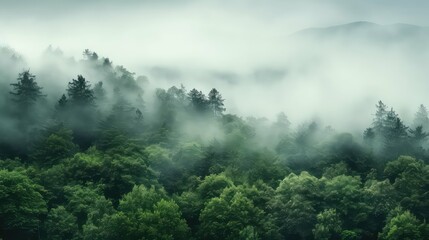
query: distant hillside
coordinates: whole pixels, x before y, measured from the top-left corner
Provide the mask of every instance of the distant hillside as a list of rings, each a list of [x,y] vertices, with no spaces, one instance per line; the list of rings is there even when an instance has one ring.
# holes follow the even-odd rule
[[[292,37],[297,38],[304,38],[309,39],[314,38],[318,40],[323,39],[331,41],[334,38],[339,38],[343,40],[363,39],[387,42],[409,41],[410,40],[417,41],[429,39],[429,28],[413,25],[401,23],[386,25],[380,25],[375,23],[362,21],[322,28],[310,28],[299,31],[293,34]]]

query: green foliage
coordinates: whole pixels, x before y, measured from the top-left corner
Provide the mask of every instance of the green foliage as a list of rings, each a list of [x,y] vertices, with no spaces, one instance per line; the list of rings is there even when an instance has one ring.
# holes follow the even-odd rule
[[[281,234],[285,237],[298,237],[305,238],[309,236],[314,225],[316,223],[317,209],[321,199],[321,185],[320,180],[306,172],[302,172],[300,175],[290,174],[281,181],[276,191],[276,195],[271,203],[271,204],[274,209],[274,216],[277,226],[279,226]]]
[[[143,185],[135,186],[130,193],[127,194],[121,199],[119,209],[124,212],[130,214],[135,213],[136,210],[141,209],[152,209],[155,204],[162,199],[166,198],[166,194],[164,190],[160,189],[156,189],[155,187],[147,188]]]
[[[27,108],[36,102],[44,96],[42,93],[42,87],[39,87],[35,79],[35,75],[31,74],[28,69],[19,74],[18,79],[17,77],[18,82],[10,84],[14,89],[9,93],[16,97],[13,99],[21,106],[19,107]]]
[[[26,176],[21,173],[14,171],[0,170],[0,226],[2,231],[14,230],[31,231],[36,231],[40,224],[40,217],[47,212],[46,203],[43,198],[42,194],[44,190],[41,186],[34,183]]]
[[[7,95],[0,105],[0,238],[13,239],[206,239],[427,239],[429,228],[425,222],[429,217],[429,173],[427,143],[428,111],[422,104],[410,129],[396,112],[380,101],[377,105],[372,125],[365,129],[362,142],[360,136],[338,132],[317,122],[308,122],[293,129],[285,113],[281,113],[274,119],[250,117],[245,120],[237,115],[225,114],[224,98],[215,87],[206,95],[195,88],[188,92],[183,86],[157,90],[144,76],[137,77],[123,66],[114,65],[110,59],[85,49],[83,61],[67,60],[90,79],[94,79],[94,88],[81,74],[67,85],[66,94],[45,98],[33,75],[28,71],[20,72],[17,83],[12,83],[11,99]],[[40,75],[44,82],[49,83],[49,75],[61,76],[54,71]],[[9,82],[0,84],[6,96]],[[61,55],[56,52],[54,61],[61,61]],[[6,74],[4,79],[10,79],[16,73]],[[0,48],[0,59],[5,54]]]
[[[341,162],[339,163],[330,165],[330,166],[325,168],[324,170],[323,177],[330,179],[331,179],[337,176],[343,175],[347,175],[349,172],[347,165],[345,162]]]
[[[338,239],[341,232],[341,221],[335,209],[327,209],[317,215],[317,225],[316,223],[314,230],[313,228],[314,237],[315,239],[320,240]]]
[[[76,153],[72,158],[68,159],[63,163],[64,169],[64,175],[65,179],[66,179],[72,183],[81,184],[92,182],[97,182],[101,177],[103,166],[103,162],[102,155],[98,153],[90,153],[92,154],[84,153]]]
[[[66,208],[77,218],[76,220],[78,225],[81,226],[86,223],[90,214],[94,220],[94,215],[101,215],[96,211],[108,212],[112,212],[113,210],[112,203],[103,196],[100,190],[87,187],[78,186],[68,186],[64,187],[65,195],[67,203]]]
[[[386,176],[393,182],[393,186],[397,192],[401,206],[412,211],[416,215],[421,216],[425,218],[429,217],[429,210],[428,212],[429,203],[426,197],[429,193],[429,167],[421,161],[408,156],[401,156],[396,160],[389,162],[386,166],[384,172]]]
[[[81,75],[78,75],[77,79],[73,79],[70,83],[69,81],[67,91],[70,101],[71,104],[77,106],[88,106],[93,104],[94,100],[94,93],[92,89],[91,91],[91,86],[87,80]]]
[[[203,180],[196,190],[196,191],[199,195],[204,201],[215,197],[219,197],[225,188],[233,186],[233,182],[224,175],[209,175]]]
[[[423,170],[424,168],[424,163],[421,161],[419,161],[412,157],[408,156],[400,156],[399,158],[386,164],[385,168],[384,173],[386,177],[393,181],[404,174],[414,174]]]
[[[119,211],[111,215],[105,215],[100,222],[99,229],[94,227],[86,226],[85,231],[88,237],[90,236],[94,239],[166,239],[188,239],[188,234],[189,230],[184,219],[181,217],[181,213],[177,204],[171,200],[167,200],[166,194],[163,190],[152,188],[148,189],[142,185],[133,188],[132,191],[124,196],[119,205]]]
[[[184,219],[182,219],[180,211],[178,205],[173,201],[169,201],[162,199],[153,206],[153,211],[145,211],[140,213],[138,217],[139,227],[137,231],[139,235],[145,238],[150,239],[163,239],[167,240],[178,239],[187,239],[189,229]]]
[[[59,163],[60,161],[72,156],[76,152],[78,148],[73,141],[72,131],[63,127],[61,127],[56,131],[49,135],[39,143],[32,154],[32,158],[43,166],[51,166]]]
[[[260,239],[258,234],[255,230],[253,226],[247,226],[247,227],[240,231],[239,234],[239,238],[237,239],[244,240],[258,240]]]
[[[208,101],[206,96],[200,91],[199,91],[194,88],[188,94],[188,99],[190,103],[191,108],[195,111],[201,113],[202,113],[208,110],[209,105],[209,101]]]
[[[344,224],[345,228],[352,228],[363,222],[367,220],[368,216],[372,209],[370,205],[361,200],[361,199],[365,197],[365,192],[363,189],[361,181],[359,177],[355,177],[349,176],[341,175],[330,179],[326,179],[324,185],[323,193],[324,203],[330,208],[335,208],[340,216],[345,219]]]
[[[145,184],[150,184],[154,182],[153,178],[154,175],[147,165],[146,159],[142,156],[138,154],[129,156],[114,154],[116,155],[104,155],[104,158],[102,170],[102,177],[101,181],[105,186],[105,192],[106,196],[114,199],[118,199],[124,194],[128,192],[132,189],[134,185]]]
[[[250,226],[256,228],[258,232],[263,233],[261,221],[263,217],[264,212],[253,205],[253,202],[238,191],[229,191],[225,189],[221,196],[213,198],[209,201],[201,213],[200,218],[201,223],[200,234],[203,239],[237,239],[244,234],[242,231]]]
[[[208,97],[208,103],[209,107],[213,114],[213,116],[217,117],[221,116],[226,109],[225,110],[224,104],[224,100],[219,92],[214,88],[209,92]]]
[[[427,236],[422,236],[422,228],[423,226],[417,218],[408,211],[403,212],[399,211],[390,218],[380,234],[379,239],[382,240],[415,240],[426,239]]]
[[[69,239],[67,240],[78,239],[78,230],[77,219],[62,206],[54,208],[50,209],[47,218],[45,222],[45,228],[47,236],[47,239],[58,240]]]

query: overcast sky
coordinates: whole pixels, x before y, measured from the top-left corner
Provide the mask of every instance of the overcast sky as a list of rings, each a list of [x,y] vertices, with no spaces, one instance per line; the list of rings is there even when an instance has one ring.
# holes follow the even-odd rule
[[[289,36],[303,29],[344,24],[357,21],[368,21],[383,25],[402,23],[427,26],[428,20],[429,1],[419,0],[221,0],[214,1],[166,0],[147,1],[127,0],[122,1],[104,0],[18,0],[10,1],[0,0],[0,44],[9,46],[22,53],[33,65],[39,63],[39,54],[50,45],[61,48],[66,55],[80,58],[83,49],[89,48],[138,74],[147,75],[151,77],[164,76],[176,79],[170,85],[184,83],[190,87],[198,87],[205,91],[212,87],[218,87],[227,99],[228,110],[240,114],[273,117],[278,111],[285,111],[292,120],[301,121],[315,116],[326,118],[340,115],[344,126],[369,124],[375,101],[382,99],[402,113],[405,119],[412,119],[412,113],[421,102],[429,105],[426,93],[429,89],[427,65],[429,53],[421,47],[406,43],[385,49],[364,42],[352,50],[348,46],[322,45],[316,41],[306,44],[289,43]],[[410,98],[400,94],[404,90],[414,93]],[[270,77],[284,81],[272,84]],[[232,82],[236,85],[226,85],[218,79]],[[340,125],[332,119],[325,123]]]
[[[276,40],[280,36],[306,28],[327,26],[357,21],[370,21],[382,24],[390,24],[400,22],[426,26],[428,19],[429,1],[419,0],[293,0],[226,0],[208,1],[172,0],[150,1],[126,0],[122,1],[106,0],[9,0],[0,0],[0,42],[11,46],[19,51],[35,53],[50,44],[61,47],[68,54],[79,55],[83,48],[90,48],[108,55],[124,64],[133,65],[137,59],[143,63],[146,60],[160,61],[164,64],[174,63],[179,60],[204,62],[218,61],[219,52],[235,49],[240,59],[243,52],[265,50],[263,45]],[[236,62],[236,57],[225,64]]]

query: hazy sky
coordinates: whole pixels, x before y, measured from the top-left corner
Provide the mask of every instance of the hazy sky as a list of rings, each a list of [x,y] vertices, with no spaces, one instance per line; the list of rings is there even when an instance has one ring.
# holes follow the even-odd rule
[[[79,55],[83,48],[90,48],[108,55],[126,65],[134,65],[137,59],[143,66],[145,60],[160,61],[163,65],[180,61],[195,61],[201,63],[219,62],[219,58],[228,65],[243,59],[243,53],[267,51],[265,44],[271,44],[280,37],[308,27],[320,27],[357,21],[370,21],[382,24],[390,24],[400,22],[421,25],[427,25],[429,2],[422,0],[325,0],[221,0],[215,1],[165,0],[158,1],[132,0],[117,1],[111,0],[10,0],[0,0],[0,42],[11,45],[19,51],[35,53],[50,44],[61,47],[68,54]],[[233,56],[224,58],[224,53]]]
[[[428,19],[429,1],[421,0],[293,0],[221,0],[215,1],[165,0],[152,1],[74,0],[18,0],[10,1],[0,0],[0,44],[9,46],[24,54],[31,64],[39,64],[39,54],[50,44],[63,50],[65,55],[80,58],[83,49],[88,48],[112,59],[114,63],[123,65],[138,74],[147,75],[154,81],[169,79],[168,85],[184,83],[190,87],[198,87],[205,91],[212,87],[218,87],[225,97],[230,111],[246,115],[274,116],[276,112],[285,111],[291,119],[299,121],[316,116],[323,118],[340,118],[344,126],[357,125],[362,126],[371,120],[372,107],[378,99],[382,99],[405,115],[405,119],[412,119],[412,113],[421,102],[429,105],[426,92],[429,86],[426,82],[428,50],[407,42],[385,48],[366,42],[350,48],[348,44],[319,44],[318,39],[305,43],[291,41],[289,36],[304,28],[325,27],[359,21],[369,21],[384,25],[403,23],[427,26]],[[400,94],[403,90],[414,93],[410,98]],[[331,119],[324,122],[341,125]],[[336,36],[335,41],[348,36]]]

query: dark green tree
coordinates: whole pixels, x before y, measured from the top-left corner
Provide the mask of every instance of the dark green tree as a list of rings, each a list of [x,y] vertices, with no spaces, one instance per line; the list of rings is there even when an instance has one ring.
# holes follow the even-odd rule
[[[202,92],[197,90],[194,88],[188,93],[188,97],[190,105],[191,108],[195,111],[199,113],[203,113],[208,110],[208,102],[207,98]]]
[[[28,238],[37,233],[40,225],[40,217],[47,212],[46,203],[42,197],[43,189],[41,186],[34,183],[26,176],[21,173],[14,171],[0,170],[0,232],[1,238],[8,239],[24,239],[24,236]]]
[[[93,90],[91,89],[91,85],[85,79],[82,75],[78,75],[77,79],[73,79],[72,81],[68,83],[67,93],[68,93],[70,103],[74,106],[90,106],[94,104],[94,99],[95,99]]]
[[[50,209],[47,218],[45,222],[45,228],[47,239],[58,240],[75,240],[79,239],[79,232],[76,217],[69,212],[62,206],[58,206],[58,207]]]
[[[73,142],[72,130],[66,128],[61,124],[56,130],[51,133],[47,132],[45,137],[36,145],[35,149],[31,155],[32,159],[38,162],[42,166],[46,167],[50,167],[55,164],[59,163],[60,161],[72,156],[77,152],[78,148]]]
[[[423,130],[423,127],[420,125],[414,129],[410,129],[408,130],[411,135],[411,140],[415,147],[422,147],[422,146],[426,141],[426,140],[429,135],[429,133]]]
[[[19,74],[18,79],[17,77],[18,82],[10,84],[14,89],[9,93],[14,96],[14,101],[16,101],[20,106],[24,108],[28,108],[43,97],[46,96],[42,94],[42,87],[39,87],[35,79],[35,75],[32,75],[28,70]]]
[[[392,108],[387,114],[385,123],[384,132],[384,139],[385,151],[388,156],[397,157],[400,153],[404,154],[409,149],[408,128],[402,121],[395,112]]]
[[[302,172],[299,176],[292,173],[283,179],[276,190],[276,194],[270,204],[274,211],[273,215],[275,222],[284,238],[293,238],[302,239],[309,238],[317,219],[317,210],[321,201],[321,185],[320,180],[306,172]]]
[[[220,197],[213,198],[207,203],[200,216],[201,225],[200,230],[200,235],[202,239],[239,239],[240,235],[243,235],[243,230],[250,226],[258,229],[261,234],[263,232],[261,220],[262,220],[264,212],[256,207],[251,200],[244,196],[241,192],[237,191],[225,189],[225,190]]]
[[[374,141],[376,136],[373,128],[369,128],[365,129],[365,130],[363,134],[363,138],[366,145],[371,146],[373,145]]]
[[[98,115],[95,108],[95,100],[94,93],[89,82],[85,80],[86,79],[79,74],[77,79],[73,79],[71,83],[69,81],[67,91],[69,97],[68,99],[69,107],[67,110],[65,121],[70,125],[72,129],[74,134],[74,138],[77,144],[81,147],[85,149],[91,145],[95,139],[95,134],[97,122]]]
[[[421,240],[428,238],[422,234],[422,229],[423,227],[420,221],[412,214],[408,211],[403,211],[395,209],[393,214],[389,218],[379,237],[380,240]]]
[[[219,92],[214,88],[209,92],[208,97],[208,103],[209,107],[212,112],[214,117],[218,117],[222,115],[225,110],[226,110],[224,106],[224,100]]]
[[[119,212],[110,215],[106,215],[100,222],[100,230],[94,239],[122,239],[126,240],[139,239],[164,239],[168,240],[177,239],[188,239],[189,230],[184,219],[182,217],[178,206],[173,200],[168,200],[164,191],[153,187],[148,189],[142,185],[135,186],[131,192],[125,195],[119,204]]]
[[[93,90],[94,98],[97,100],[98,104],[99,104],[106,100],[106,92],[103,86],[103,82],[99,81],[99,82],[95,84]]]
[[[314,238],[317,240],[322,240],[339,239],[340,234],[342,230],[341,226],[342,224],[340,218],[337,213],[335,209],[327,209],[317,215],[317,224],[316,224],[314,229],[313,230]]]

